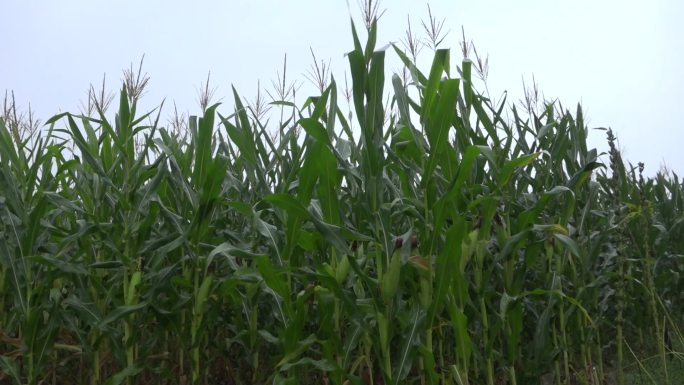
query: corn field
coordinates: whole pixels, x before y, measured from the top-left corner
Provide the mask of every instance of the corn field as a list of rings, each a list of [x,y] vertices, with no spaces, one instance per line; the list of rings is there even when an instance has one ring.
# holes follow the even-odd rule
[[[684,189],[676,174],[662,172],[651,178],[621,158],[613,130],[603,129],[610,150],[605,155],[587,147],[588,130],[580,107],[567,111],[557,101],[526,110],[504,99],[494,102],[475,87],[476,63],[467,58],[455,62],[449,49],[436,49],[428,71],[419,69],[414,58],[398,46],[376,51],[377,23],[367,25],[364,43],[353,26],[353,50],[347,54],[351,86],[346,96],[334,78],[327,79],[319,94],[298,105],[285,99],[272,102],[280,119],[263,119],[235,93],[232,111],[223,115],[218,104],[204,106],[201,116],[187,118],[185,135],[161,125],[159,111],[139,114],[136,84],[124,83],[113,120],[101,102],[88,114],[60,113],[47,121],[44,130],[22,138],[16,121],[3,116],[0,125],[0,384],[422,384],[626,384],[625,370],[652,361],[661,378],[647,372],[653,383],[681,383],[670,370],[684,361],[682,335],[684,300]],[[400,59],[408,76],[387,72],[384,59],[391,54]]]

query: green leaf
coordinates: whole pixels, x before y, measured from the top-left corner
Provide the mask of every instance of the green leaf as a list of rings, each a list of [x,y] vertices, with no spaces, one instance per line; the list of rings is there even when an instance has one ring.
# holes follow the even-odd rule
[[[324,359],[316,360],[308,357],[304,357],[295,362],[287,363],[283,364],[280,368],[281,371],[286,371],[292,368],[302,366],[312,366],[317,369],[321,371],[327,372],[331,372],[336,369],[336,366],[328,360]]]
[[[22,385],[19,369],[16,362],[5,356],[0,355],[0,369],[6,374],[10,377],[15,385]]]
[[[310,214],[302,204],[296,199],[292,195],[283,193],[278,193],[274,194],[271,194],[265,197],[264,196],[264,201],[268,202],[286,211],[288,214],[299,218],[306,219],[310,218]]]
[[[277,271],[270,261],[268,256],[256,256],[257,267],[267,286],[272,289],[283,298],[289,298],[290,291],[288,287],[287,282],[282,276],[282,273]]]
[[[439,88],[439,96],[434,95],[432,99],[434,106],[428,110],[430,115],[421,118],[425,121],[427,137],[430,145],[430,150],[427,165],[425,169],[425,175],[432,176],[435,169],[442,158],[444,152],[449,144],[449,131],[452,126],[456,111],[456,101],[459,95],[459,80],[455,79],[443,80]],[[442,167],[446,169],[450,162],[443,160]],[[424,178],[424,186],[430,178]],[[429,107],[428,103],[426,99],[426,106]]]
[[[63,300],[62,304],[76,312],[80,318],[89,324],[96,325],[101,324],[101,315],[99,310],[94,303],[90,302],[83,302],[78,296],[72,295]]]
[[[553,233],[553,236],[566,246],[570,251],[574,255],[579,257],[581,255],[579,251],[579,248],[576,242],[571,238],[566,235],[559,233]]]
[[[193,175],[193,183],[197,186],[204,186],[209,172],[212,155],[212,142],[214,123],[214,113],[219,104],[214,104],[206,109],[204,116],[200,118],[197,133],[195,140],[195,157]]]
[[[118,306],[112,311],[99,323],[98,327],[103,328],[108,325],[122,318],[127,316],[132,313],[139,311],[147,306],[147,302],[142,301],[134,305],[130,305]]]
[[[127,378],[137,376],[145,367],[134,365],[125,368],[125,369],[119,372],[106,381],[103,385],[119,385],[127,379]]]
[[[435,277],[434,290],[427,318],[428,325],[431,325],[435,317],[441,310],[444,305],[446,296],[452,280],[465,278],[457,275],[460,270],[458,268],[462,255],[462,251],[461,244],[467,232],[465,220],[460,216],[447,231],[446,236],[447,243],[438,256],[435,269]]]
[[[89,265],[90,268],[97,269],[116,269],[120,268],[124,266],[123,262],[119,260],[113,260],[111,261],[106,261],[96,262]]]
[[[413,306],[411,310],[411,322],[407,331],[403,335],[403,344],[399,354],[398,360],[394,370],[393,380],[395,384],[403,384],[410,370],[411,370],[414,358],[417,352],[416,346],[420,334],[423,329],[423,323],[425,319],[425,312],[418,306]]]
[[[266,255],[254,253],[244,249],[235,246],[228,242],[224,242],[213,249],[208,255],[207,260],[206,267],[204,273],[206,275],[214,259],[219,255],[229,256],[227,257],[233,256],[250,259],[259,257],[263,257]]]
[[[459,353],[460,357],[462,357],[465,362],[469,361],[474,345],[468,333],[468,318],[463,309],[459,309],[454,300],[450,298],[447,303],[447,306],[452,324],[452,328],[454,329],[456,336],[456,348]]]
[[[521,156],[517,158],[511,160],[505,163],[501,170],[499,178],[499,186],[502,187],[508,184],[513,173],[517,168],[525,166],[529,164],[541,155],[541,152],[537,152],[535,153]]]
[[[87,271],[81,264],[77,264],[51,257],[47,255],[38,255],[30,257],[30,260],[53,268],[68,274],[72,274],[85,276],[89,274]]]

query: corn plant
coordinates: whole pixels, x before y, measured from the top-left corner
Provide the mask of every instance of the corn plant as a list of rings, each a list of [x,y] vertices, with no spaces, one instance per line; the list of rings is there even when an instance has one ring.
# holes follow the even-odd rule
[[[559,103],[528,99],[522,108],[504,98],[496,102],[478,90],[476,75],[485,72],[481,59],[470,60],[466,43],[458,62],[450,50],[441,48],[440,26],[431,16],[432,64],[425,72],[416,65],[417,50],[376,50],[378,23],[371,11],[360,31],[352,24],[352,50],[347,53],[351,88],[346,94],[325,69],[312,74],[320,93],[296,104],[283,76],[274,101],[278,121],[270,120],[261,103],[245,103],[235,88],[233,109],[202,99],[202,114],[170,128],[160,124],[160,110],[140,115],[136,107],[148,78],[127,76],[112,120],[102,99],[88,114],[59,114],[48,120],[44,132],[16,136],[17,120],[0,120],[0,380],[13,383],[170,384],[440,384],[607,383],[614,375],[624,384],[623,369],[654,354],[665,383],[674,381],[673,362],[681,362],[684,195],[678,175],[664,171],[651,179],[621,159],[612,130],[608,130],[609,157],[587,147],[588,131],[581,106],[571,112]],[[406,73],[393,75],[385,70],[387,55],[397,56]]]

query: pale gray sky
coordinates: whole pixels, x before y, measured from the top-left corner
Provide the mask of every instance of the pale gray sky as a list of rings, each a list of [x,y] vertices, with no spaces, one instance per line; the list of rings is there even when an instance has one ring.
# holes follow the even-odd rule
[[[60,111],[78,112],[90,83],[99,84],[105,72],[111,91],[119,88],[123,70],[145,55],[144,70],[152,77],[144,105],[152,108],[167,97],[163,117],[171,114],[170,102],[175,101],[180,109],[197,113],[197,88],[211,70],[211,84],[217,87],[216,96],[231,104],[231,83],[245,99],[255,96],[258,79],[267,88],[282,66],[283,54],[288,54],[288,76],[302,80],[311,63],[310,46],[319,59],[330,60],[337,82],[343,82],[347,62],[343,54],[353,48],[346,0],[132,1],[100,1],[84,0],[38,1],[2,0],[0,7],[0,35],[3,41],[0,57],[0,90],[14,90],[19,105],[31,105],[42,121]],[[454,59],[460,58],[458,47],[462,26],[481,54],[488,53],[490,64],[489,88],[495,96],[507,89],[510,102],[523,97],[522,78],[530,82],[533,74],[546,98],[559,98],[567,109],[581,101],[590,127],[609,126],[615,130],[628,161],[646,161],[647,174],[654,174],[663,162],[679,174],[684,174],[682,100],[684,85],[684,2],[677,0],[517,0],[462,1],[450,0],[384,0],[380,5],[387,10],[380,21],[379,47],[402,38],[410,16],[414,30],[419,32],[421,19],[427,18],[427,4],[450,32],[442,46],[453,48]],[[590,143],[605,151],[604,132],[592,131]],[[356,0],[349,0],[354,16],[358,16]],[[298,100],[309,94],[311,88],[302,87]],[[431,54],[426,47],[421,54],[429,63]],[[230,106],[222,106],[223,113],[230,113]],[[399,65],[389,65],[388,70],[395,71]]]

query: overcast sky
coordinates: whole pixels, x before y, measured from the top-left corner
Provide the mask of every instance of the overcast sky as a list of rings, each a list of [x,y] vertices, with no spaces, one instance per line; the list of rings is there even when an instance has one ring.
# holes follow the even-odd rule
[[[216,96],[231,104],[231,84],[247,99],[254,97],[259,79],[267,90],[281,68],[284,54],[288,54],[288,77],[305,81],[303,74],[312,66],[310,47],[320,59],[329,60],[338,83],[343,81],[347,63],[343,55],[353,47],[350,31],[349,12],[346,0],[313,0],[135,1],[129,0],[109,1],[77,0],[45,1],[2,0],[0,7],[0,90],[14,90],[18,104],[25,108],[29,103],[43,121],[59,111],[78,112],[90,83],[100,84],[105,73],[110,91],[119,89],[122,71],[145,56],[144,69],[151,78],[144,105],[154,107],[166,97],[165,117],[171,116],[170,102],[175,101],[179,109],[197,113],[197,89],[211,70],[211,84],[217,88]],[[460,59],[459,44],[462,26],[481,54],[489,54],[489,89],[494,96],[506,91],[511,102],[523,96],[522,78],[530,82],[533,75],[547,99],[559,98],[567,109],[582,103],[590,127],[613,127],[628,161],[645,161],[648,174],[654,174],[663,162],[680,175],[684,174],[684,105],[684,3],[680,0],[557,0],[485,0],[477,1],[437,0],[383,0],[378,47],[402,39],[409,17],[415,31],[420,33],[420,21],[426,19],[428,2],[434,15],[445,20],[444,29],[449,33],[442,47],[453,48],[454,59]],[[603,131],[590,132],[590,145],[606,150]],[[359,25],[357,0],[349,0],[351,10]],[[300,89],[299,100],[313,89],[305,86]],[[431,53],[426,47],[421,55],[429,61]],[[387,70],[396,71],[400,66],[389,64]],[[229,106],[222,107],[225,114],[231,112]]]

